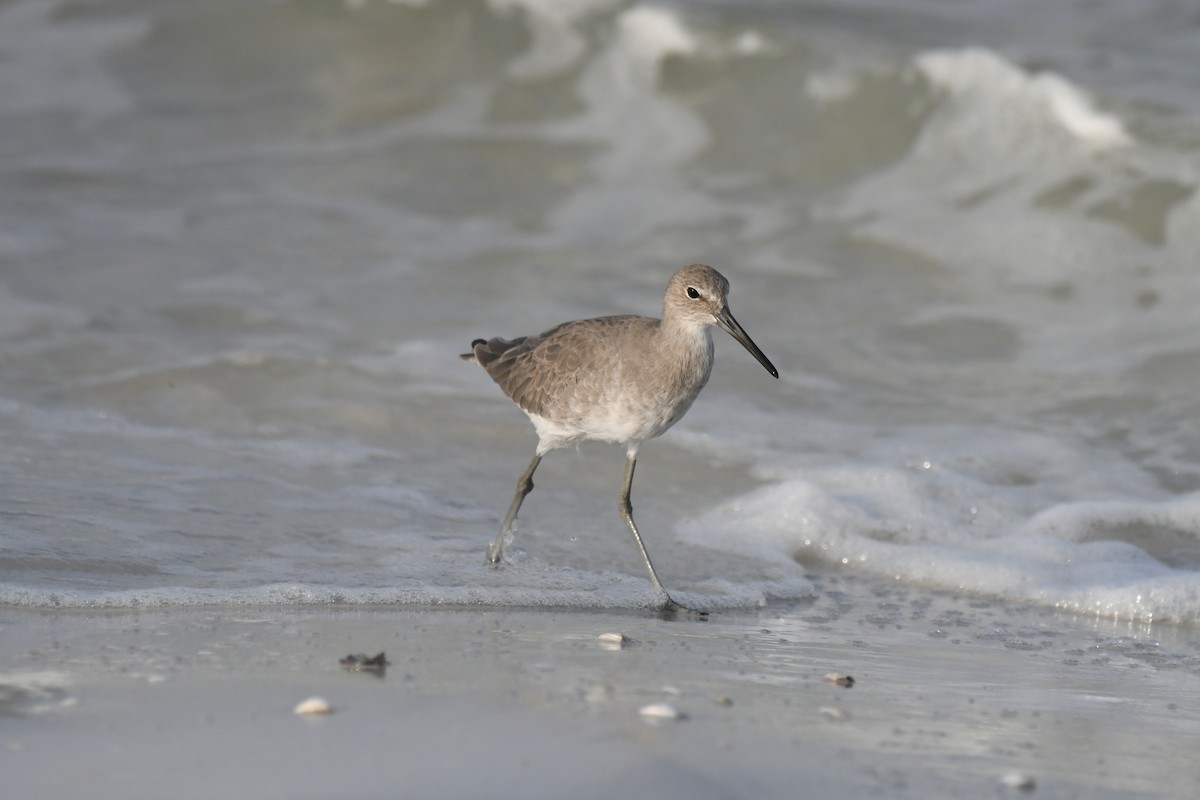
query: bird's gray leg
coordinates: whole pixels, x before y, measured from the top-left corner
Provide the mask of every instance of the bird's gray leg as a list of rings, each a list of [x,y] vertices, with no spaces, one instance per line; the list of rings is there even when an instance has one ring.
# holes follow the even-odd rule
[[[534,487],[532,477],[542,458],[542,453],[536,453],[529,465],[518,480],[516,492],[496,538],[489,547],[487,556],[490,563],[498,563],[501,559],[505,543],[512,535],[512,527],[525,497]]]
[[[665,599],[663,610],[669,612],[692,611],[673,600],[659,579],[656,573],[647,550],[637,528],[632,515],[631,490],[638,452],[638,448],[636,444],[629,447],[623,484],[619,499],[619,509],[622,518],[632,533],[649,573],[652,584],[657,592]],[[705,612],[694,612],[705,616]]]

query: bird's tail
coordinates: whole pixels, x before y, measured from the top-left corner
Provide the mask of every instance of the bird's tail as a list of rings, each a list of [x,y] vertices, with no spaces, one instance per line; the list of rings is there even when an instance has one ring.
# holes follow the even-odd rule
[[[472,352],[468,353],[460,354],[460,360],[475,362],[478,361],[475,354],[474,349],[479,345],[488,343],[483,339],[474,339],[471,344]]]

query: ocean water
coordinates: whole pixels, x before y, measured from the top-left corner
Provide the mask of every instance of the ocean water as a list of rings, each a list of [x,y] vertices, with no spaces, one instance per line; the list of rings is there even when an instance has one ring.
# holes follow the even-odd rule
[[[684,421],[642,449],[633,505],[661,576],[681,600],[713,610],[806,600],[832,575],[1141,623],[1195,623],[1200,616],[1200,17],[1189,2],[691,2],[645,4],[607,0],[274,0],[9,0],[0,8],[0,603],[38,607],[358,603],[643,607],[655,598],[615,507],[624,453],[600,444],[552,453],[523,509],[513,562],[494,570],[483,555],[535,443],[532,428],[479,368],[456,358],[476,336],[532,334],[569,318],[658,311],[667,277],[682,263],[709,262],[731,279],[733,312],[782,373],[778,382],[719,330],[713,379]]]

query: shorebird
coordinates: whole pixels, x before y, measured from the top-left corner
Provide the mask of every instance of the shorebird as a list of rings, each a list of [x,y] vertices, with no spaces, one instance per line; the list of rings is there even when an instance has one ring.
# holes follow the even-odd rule
[[[778,371],[731,314],[727,301],[729,282],[712,267],[693,263],[678,270],[667,283],[661,319],[633,315],[613,316],[566,322],[537,335],[512,339],[476,339],[462,359],[479,363],[512,401],[528,415],[539,437],[535,455],[518,480],[515,494],[487,556],[490,562],[498,563],[513,535],[513,527],[524,499],[533,488],[533,473],[549,451],[580,441],[592,440],[625,445],[627,460],[619,500],[620,515],[631,532],[665,611],[689,610],[673,600],[658,577],[632,515],[631,488],[640,444],[662,434],[683,417],[710,377],[714,354],[711,326],[721,327],[737,340],[777,379]]]

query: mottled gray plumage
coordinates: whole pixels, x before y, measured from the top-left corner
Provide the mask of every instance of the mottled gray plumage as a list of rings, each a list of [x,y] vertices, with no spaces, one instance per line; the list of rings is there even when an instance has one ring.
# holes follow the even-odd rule
[[[660,321],[644,317],[626,315],[567,322],[535,336],[506,340],[498,338],[473,343],[474,353],[463,356],[475,360],[483,366],[508,397],[527,413],[543,415],[558,397],[556,409],[564,409],[573,404],[594,408],[601,404],[607,387],[616,383],[612,378],[620,369],[622,343],[636,329],[649,329]]]
[[[640,442],[660,435],[681,419],[707,381],[714,361],[710,326],[720,326],[745,346],[775,378],[778,372],[730,314],[727,303],[728,281],[713,268],[695,264],[679,269],[668,282],[661,319],[630,315],[566,322],[540,334],[508,340],[497,338],[472,341],[472,351],[460,357],[480,363],[505,393],[531,418],[540,439],[534,458],[522,476],[498,537],[489,549],[489,560],[498,563],[523,499],[533,487],[532,476],[542,457],[551,450],[583,439],[625,444],[627,448],[626,476],[620,499],[622,516],[639,546],[655,588],[663,595],[667,609],[680,609],[659,582],[632,517],[629,495]]]

